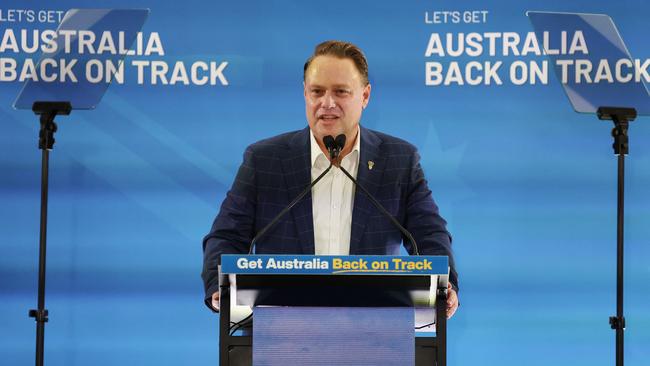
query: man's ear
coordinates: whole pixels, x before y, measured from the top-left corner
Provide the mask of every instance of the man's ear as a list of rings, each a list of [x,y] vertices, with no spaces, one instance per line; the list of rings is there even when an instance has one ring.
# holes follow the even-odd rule
[[[364,109],[366,108],[369,102],[371,91],[371,85],[369,84],[365,86],[363,92],[363,103],[362,105]]]

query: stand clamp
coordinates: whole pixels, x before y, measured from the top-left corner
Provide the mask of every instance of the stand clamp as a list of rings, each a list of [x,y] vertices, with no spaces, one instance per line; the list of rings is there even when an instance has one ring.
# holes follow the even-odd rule
[[[628,127],[630,122],[636,118],[637,114],[636,110],[632,108],[610,107],[600,107],[597,111],[598,118],[601,120],[609,120],[613,121],[615,126],[612,131],[612,135],[614,139],[613,148],[616,155],[627,155],[629,151]]]
[[[33,112],[38,115],[40,115],[40,123],[41,127],[39,133],[39,149],[44,150],[52,150],[54,143],[55,143],[54,134],[57,130],[57,126],[53,119],[58,115],[69,115],[72,109],[70,102],[35,102],[32,107]]]
[[[611,327],[611,329],[618,330],[625,330],[625,326],[626,326],[624,317],[620,317],[612,316],[609,319],[609,323]]]
[[[39,142],[38,147],[42,150],[46,149],[51,151],[55,142],[54,135],[58,128],[54,121],[55,113],[52,113],[52,115],[48,114],[42,114],[40,117],[40,123],[41,127],[39,133]]]
[[[37,322],[42,323],[48,322],[48,311],[47,309],[39,310],[35,310],[33,309],[28,311],[30,312],[28,313],[29,317],[35,318],[36,323]]]

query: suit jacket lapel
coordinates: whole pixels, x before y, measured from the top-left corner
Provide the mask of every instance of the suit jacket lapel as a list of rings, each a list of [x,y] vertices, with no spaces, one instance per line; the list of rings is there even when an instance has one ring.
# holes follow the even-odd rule
[[[287,186],[288,198],[287,204],[296,197],[311,183],[311,163],[310,152],[309,127],[295,133],[289,142],[289,148],[286,155],[282,161],[283,169]],[[314,254],[314,235],[311,191],[306,196],[293,207],[291,211],[301,245],[304,254]]]
[[[362,127],[360,129],[361,136],[359,164],[357,178],[358,183],[367,189],[374,197],[381,183],[385,168],[386,159],[380,152],[381,139],[372,132]],[[350,254],[359,254],[363,253],[363,247],[360,241],[364,234],[368,218],[372,214],[376,213],[376,209],[371,202],[359,188],[356,188],[353,209],[351,234],[350,243]]]

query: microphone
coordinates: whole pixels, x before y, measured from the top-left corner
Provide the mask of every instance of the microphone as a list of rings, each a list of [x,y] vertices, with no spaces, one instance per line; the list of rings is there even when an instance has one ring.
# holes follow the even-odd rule
[[[335,142],[339,147],[339,151],[343,149],[345,145],[346,139],[346,135],[344,134],[340,134],[336,137]]]
[[[399,229],[402,234],[406,237],[413,246],[414,254],[419,256],[420,255],[418,247],[415,240],[410,232],[403,227],[371,194],[367,190],[367,189],[357,182],[357,180],[346,170],[339,164],[338,167],[355,185],[357,187],[361,189],[361,190],[377,209],[383,214],[388,217],[392,224]],[[345,134],[341,134],[336,137],[335,142],[338,145],[339,151],[342,150],[345,144],[346,138]]]
[[[332,163],[336,161],[339,155],[345,144],[345,134],[340,134],[342,135],[337,136],[336,140],[330,135],[324,137],[323,142],[328,151],[330,155],[330,162]],[[340,138],[342,136],[342,144]]]
[[[333,165],[333,163],[338,157],[342,148],[337,145],[335,139],[329,135],[323,138],[323,142],[326,147],[327,148],[331,158],[329,166],[292,201],[265,226],[258,232],[252,240],[250,245],[248,255],[252,254],[257,241],[271,228],[305,196],[331,169]]]

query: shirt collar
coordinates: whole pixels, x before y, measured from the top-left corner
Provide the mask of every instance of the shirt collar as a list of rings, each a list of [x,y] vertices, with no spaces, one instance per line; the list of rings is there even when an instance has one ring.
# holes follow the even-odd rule
[[[318,159],[322,156],[325,161],[329,161],[327,157],[320,148],[311,129],[310,130],[310,137],[311,159],[311,165],[313,168]],[[357,137],[353,148],[349,155],[356,151],[358,156],[360,156],[360,142],[361,136],[360,132],[360,128],[358,125],[357,130]]]

